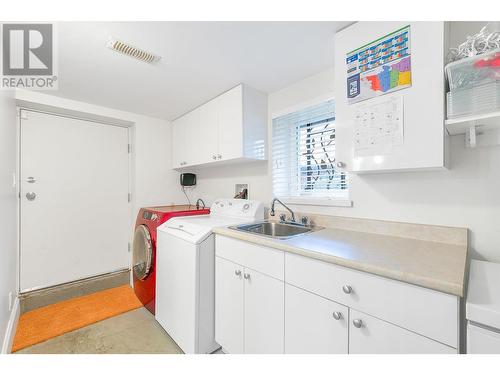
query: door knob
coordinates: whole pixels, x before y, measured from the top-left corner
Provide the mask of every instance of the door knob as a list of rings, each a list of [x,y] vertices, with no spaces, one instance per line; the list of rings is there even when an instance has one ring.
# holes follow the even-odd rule
[[[345,292],[343,293],[350,294],[352,293],[352,287],[349,285],[344,285],[342,288],[342,290]]]
[[[33,177],[28,177],[26,181],[26,182],[31,183],[35,183],[36,181],[37,180]]]
[[[26,198],[30,201],[31,201],[35,200],[36,196],[36,193],[32,192],[28,192],[26,195]]]
[[[363,325],[363,321],[360,319],[354,319],[353,321],[353,325],[357,328],[361,328]]]
[[[341,320],[343,317],[342,313],[340,312],[333,312],[333,314],[332,314],[334,319],[337,320]]]

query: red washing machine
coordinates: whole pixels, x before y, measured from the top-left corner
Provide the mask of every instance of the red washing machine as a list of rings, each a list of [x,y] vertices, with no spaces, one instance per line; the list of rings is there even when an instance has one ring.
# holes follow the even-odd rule
[[[132,268],[135,294],[147,309],[153,314],[155,313],[156,250],[157,232],[157,227],[173,217],[182,216],[202,215],[211,213],[209,208],[197,208],[196,206],[182,205],[173,205],[171,206],[162,206],[143,208],[140,209],[136,222],[133,243],[133,259]]]

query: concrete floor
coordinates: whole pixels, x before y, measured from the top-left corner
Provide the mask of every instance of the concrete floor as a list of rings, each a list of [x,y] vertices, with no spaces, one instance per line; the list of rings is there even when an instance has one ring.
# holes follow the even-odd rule
[[[140,308],[105,320],[35,345],[16,352],[16,354],[145,354],[149,353],[168,354],[179,354],[183,352],[157,322],[152,314],[144,308]]]

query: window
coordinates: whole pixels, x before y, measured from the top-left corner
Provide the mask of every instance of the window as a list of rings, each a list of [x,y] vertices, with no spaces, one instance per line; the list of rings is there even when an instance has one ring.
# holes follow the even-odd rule
[[[273,119],[273,192],[277,197],[290,198],[321,198],[332,200],[347,201],[349,197],[347,175],[336,169],[335,156],[335,108],[334,101],[330,100],[308,108]]]

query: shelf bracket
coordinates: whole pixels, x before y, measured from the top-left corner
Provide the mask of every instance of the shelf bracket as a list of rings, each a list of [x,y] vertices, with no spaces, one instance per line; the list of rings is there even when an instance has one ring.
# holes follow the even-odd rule
[[[466,143],[467,143],[469,147],[473,148],[476,147],[477,143],[477,140],[476,135],[477,137],[476,125],[472,125],[469,129],[469,133],[468,138],[466,135]]]

